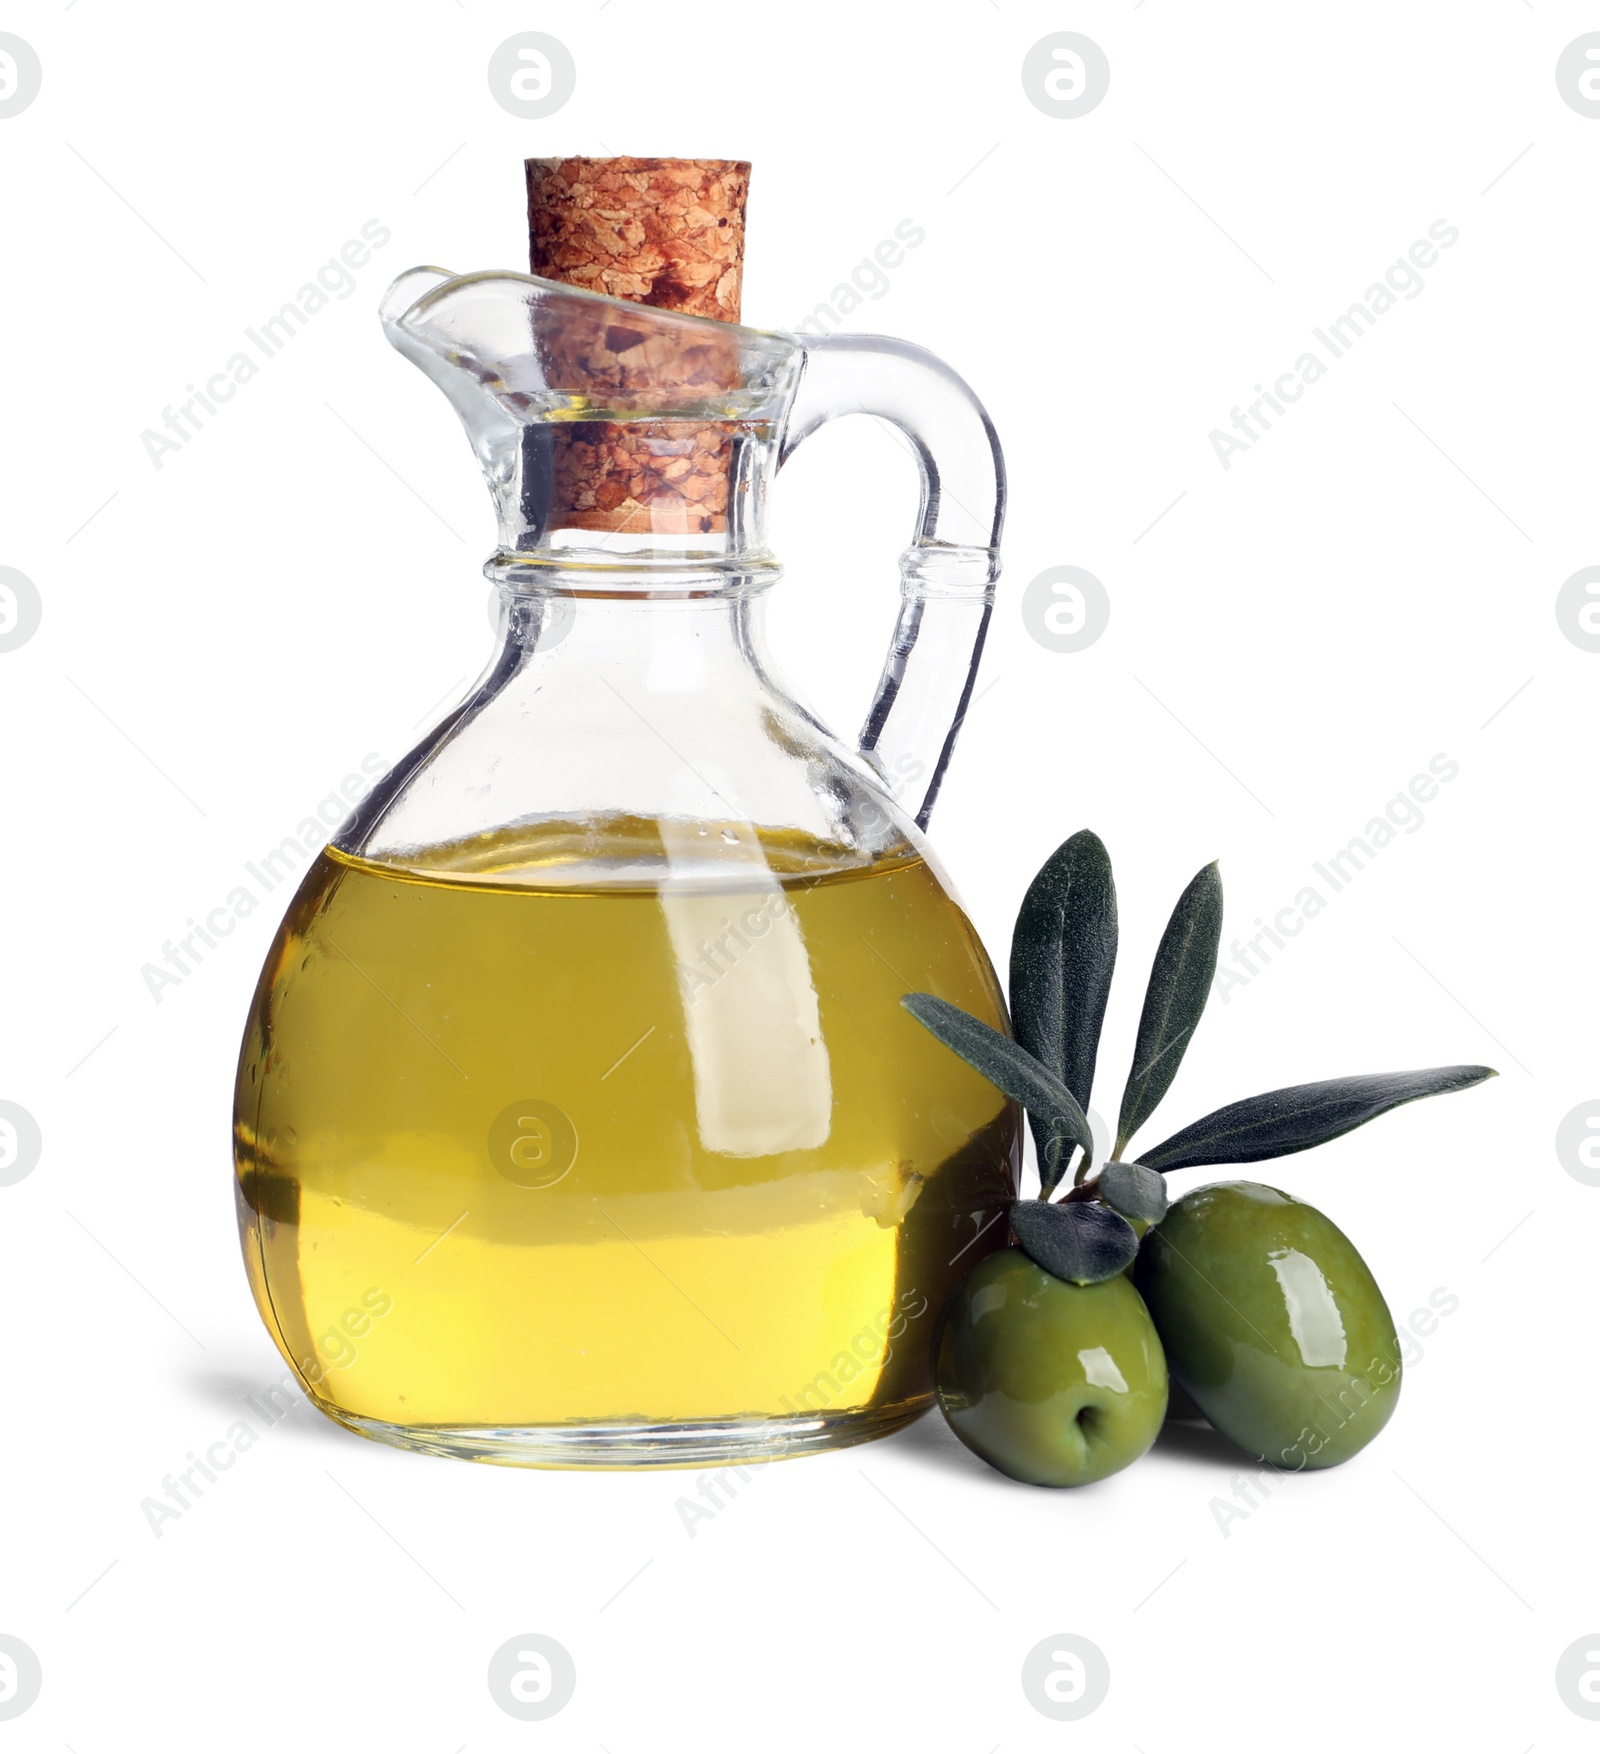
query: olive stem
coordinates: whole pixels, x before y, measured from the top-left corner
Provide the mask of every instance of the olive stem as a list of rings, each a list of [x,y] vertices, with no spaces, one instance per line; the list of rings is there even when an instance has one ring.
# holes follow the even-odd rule
[[[1087,1181],[1083,1179],[1084,1170],[1088,1167],[1089,1158],[1085,1155],[1072,1188],[1058,1203],[1081,1202],[1097,1197],[1101,1176],[1097,1175]],[[1117,1152],[1107,1162],[1120,1161],[1120,1144]]]

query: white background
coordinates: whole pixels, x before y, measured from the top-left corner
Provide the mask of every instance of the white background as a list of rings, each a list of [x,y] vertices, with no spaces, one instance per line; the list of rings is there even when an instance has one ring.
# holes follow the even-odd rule
[[[1591,866],[1599,658],[1562,636],[1555,593],[1597,553],[1594,304],[1600,126],[1561,101],[1556,58],[1598,15],[1560,0],[1394,6],[905,4],[810,8],[412,3],[254,8],[18,0],[0,22],[38,52],[42,94],[0,127],[6,337],[0,558],[38,586],[42,629],[0,662],[4,860],[0,1090],[42,1126],[40,1167],[1,1194],[0,1627],[39,1653],[45,1691],[0,1745],[93,1754],[148,1738],[171,1747],[379,1744],[408,1750],[915,1747],[957,1750],[1397,1747],[1421,1734],[1483,1751],[1590,1746],[1553,1684],[1559,1653],[1600,1624],[1593,1515],[1596,1191],[1562,1171],[1558,1122],[1596,1092]],[[673,1505],[693,1476],[540,1474],[431,1461],[366,1444],[302,1409],[155,1539],[139,1506],[280,1370],[238,1264],[227,1146],[233,1058],[276,913],[264,908],[157,1006],[139,972],[372,751],[394,760],[485,657],[489,500],[443,399],[382,342],[374,305],[402,268],[524,266],[523,156],[559,152],[707,153],[753,159],[745,320],[794,325],[908,217],[927,235],[852,323],[921,341],[965,374],[995,416],[1012,472],[1006,572],[983,677],[932,834],[999,966],[1029,876],[1066,833],[1092,825],[1116,859],[1125,933],[1096,1106],[1114,1108],[1149,956],[1174,896],[1200,863],[1222,859],[1230,938],[1280,907],[1438,753],[1461,773],[1271,965],[1210,1012],[1162,1114],[1174,1124],[1255,1089],[1340,1073],[1484,1059],[1505,1075],[1273,1168],[1357,1240],[1402,1320],[1441,1286],[1455,1295],[1381,1440],[1343,1470],[1283,1480],[1249,1517],[1217,1526],[1239,1458],[1219,1443],[1164,1441],[1137,1467],[1076,1494],[1016,1487],[959,1449],[936,1416],[883,1444],[768,1468],[690,1540]],[[882,657],[915,482],[881,428],[858,421],[819,437],[778,483],[775,640],[786,667],[828,722],[853,732]],[[394,234],[357,279],[188,444],[154,468],[140,438],[372,218]],[[1223,469],[1207,439],[1442,218],[1461,238],[1260,442]],[[537,1727],[504,1716],[484,1685],[489,1654],[529,1629],[560,1639],[578,1665],[572,1705]],[[502,40],[530,27],[559,36],[577,62],[577,93],[553,118],[520,122],[493,100],[484,70]],[[1093,1639],[1111,1665],[1106,1704],[1070,1727],[1036,1714],[1018,1682],[1024,1654],[1060,1631]],[[1111,600],[1109,632],[1074,656],[1044,650],[1020,614],[1026,581],[1058,564],[1092,570]],[[1022,90],[1026,50],[1061,28],[1092,36],[1112,67],[1106,101],[1076,121],[1045,116]]]

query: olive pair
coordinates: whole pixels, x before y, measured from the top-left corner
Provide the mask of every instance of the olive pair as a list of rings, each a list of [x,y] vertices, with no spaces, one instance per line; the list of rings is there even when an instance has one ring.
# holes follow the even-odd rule
[[[989,1256],[968,1274],[947,1309],[936,1346],[936,1376],[942,1408],[961,1441],[998,1469],[1029,1484],[1085,1485],[1127,1467],[1151,1446],[1168,1411],[1169,1374],[1215,1428],[1275,1469],[1330,1467],[1353,1456],[1384,1427],[1398,1398],[1402,1368],[1393,1320],[1371,1272],[1344,1234],[1315,1208],[1261,1184],[1232,1181],[1185,1194],[1146,1236],[1130,1273],[1082,1286],[1055,1277],[1014,1247]]]

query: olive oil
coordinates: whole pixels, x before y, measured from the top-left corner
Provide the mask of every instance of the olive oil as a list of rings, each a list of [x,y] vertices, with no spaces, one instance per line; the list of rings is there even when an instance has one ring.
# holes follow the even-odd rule
[[[1017,1111],[901,1010],[903,993],[928,990],[1003,1028],[1001,994],[978,938],[931,868],[907,845],[868,861],[794,834],[616,818],[491,834],[388,864],[328,849],[306,877],[266,965],[243,1042],[235,1115],[241,1222],[250,1280],[267,1327],[322,1409],[372,1436],[455,1454],[528,1462],[697,1461],[702,1454],[767,1454],[879,1435],[929,1405],[932,1328],[956,1281],[1003,1240],[1018,1161]],[[644,1433],[630,1448],[614,1441],[620,1427]]]

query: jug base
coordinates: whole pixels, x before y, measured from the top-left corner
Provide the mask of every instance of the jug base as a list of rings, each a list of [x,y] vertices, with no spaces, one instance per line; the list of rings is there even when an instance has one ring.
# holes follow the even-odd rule
[[[625,1470],[648,1468],[699,1468],[736,1462],[763,1462],[845,1447],[883,1437],[913,1422],[934,1404],[929,1394],[880,1407],[844,1412],[819,1411],[775,1417],[731,1417],[723,1420],[649,1421],[583,1421],[541,1426],[406,1426],[338,1410],[318,1401],[319,1409],[350,1430],[375,1441],[430,1455],[520,1467]]]

